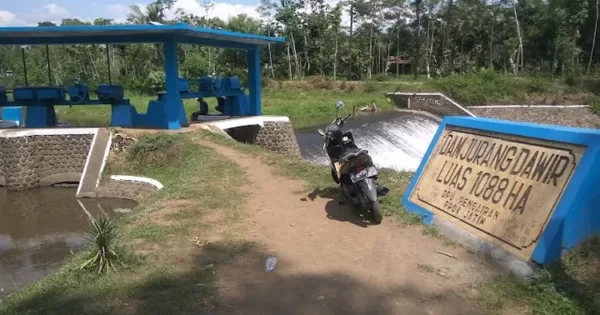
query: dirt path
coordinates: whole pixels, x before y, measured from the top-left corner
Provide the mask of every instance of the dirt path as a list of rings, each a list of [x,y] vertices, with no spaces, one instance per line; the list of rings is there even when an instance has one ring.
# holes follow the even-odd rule
[[[368,225],[349,208],[332,199],[317,197],[313,200],[307,196],[302,182],[275,175],[270,167],[259,160],[230,148],[207,142],[203,142],[246,170],[248,177],[253,183],[246,188],[249,195],[245,209],[248,214],[246,240],[263,245],[265,252],[258,255],[242,257],[219,265],[218,288],[222,314],[463,314],[480,314],[474,299],[475,293],[472,284],[491,275],[482,261],[458,247],[450,247],[442,241],[422,234],[422,229],[417,227],[405,227],[387,217],[381,225]],[[279,258],[274,272],[265,272],[265,260],[270,254]],[[452,253],[457,259],[438,254],[436,250]]]

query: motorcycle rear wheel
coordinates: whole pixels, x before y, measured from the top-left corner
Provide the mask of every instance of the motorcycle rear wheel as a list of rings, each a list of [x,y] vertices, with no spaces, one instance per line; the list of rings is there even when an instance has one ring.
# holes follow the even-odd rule
[[[375,224],[379,224],[382,222],[382,218],[383,218],[380,205],[378,200],[377,200],[373,202],[371,209],[371,213],[373,221]]]

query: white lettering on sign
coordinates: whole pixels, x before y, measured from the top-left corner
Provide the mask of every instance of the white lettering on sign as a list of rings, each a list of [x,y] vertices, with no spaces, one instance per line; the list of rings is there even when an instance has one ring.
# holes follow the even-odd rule
[[[438,98],[424,97],[421,96],[417,96],[413,98],[413,103],[416,104],[427,104],[440,105],[440,101]]]

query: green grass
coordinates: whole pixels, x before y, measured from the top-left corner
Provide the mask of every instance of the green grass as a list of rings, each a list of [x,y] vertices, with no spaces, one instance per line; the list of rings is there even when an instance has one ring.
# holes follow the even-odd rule
[[[302,128],[330,122],[335,116],[335,105],[338,100],[344,101],[346,111],[350,112],[353,106],[359,107],[370,105],[373,101],[377,104],[380,110],[388,110],[394,108],[393,104],[385,100],[384,89],[379,89],[374,92],[367,92],[356,90],[352,91],[334,90],[315,90],[295,88],[289,88],[280,90],[268,89],[263,92],[263,114],[270,115],[282,115],[290,117],[295,128]]]
[[[439,79],[427,80],[423,75],[414,81],[411,76],[402,76],[397,80],[392,75],[380,81],[349,82],[345,81],[329,81],[321,77],[311,77],[304,81],[268,81],[261,93],[264,115],[288,115],[296,128],[303,128],[329,122],[335,114],[334,105],[339,100],[343,100],[349,113],[353,106],[360,107],[375,102],[382,111],[394,109],[394,104],[387,102],[384,96],[386,92],[442,92],[464,105],[507,104],[558,104],[569,102],[578,104],[593,101],[593,89],[582,84],[571,86],[554,79],[532,76],[517,76],[484,70],[475,74],[447,76]],[[77,126],[108,126],[110,121],[110,106],[57,106],[58,121],[65,121]],[[155,96],[133,95],[127,95],[139,113],[145,113],[149,102]],[[187,118],[199,109],[196,100],[183,100]],[[210,110],[215,114],[216,99],[207,97]]]
[[[235,208],[243,199],[244,195],[240,193],[231,194],[230,187],[239,187],[246,182],[244,172],[236,165],[225,160],[212,149],[198,145],[186,134],[173,134],[159,133],[141,138],[131,149],[125,163],[112,163],[107,166],[107,174],[136,174],[156,179],[166,187],[158,193],[164,199],[180,200],[189,199],[202,204],[208,209],[223,208]],[[227,196],[227,198],[213,198],[216,196]]]
[[[173,314],[203,312],[208,313],[214,308],[215,280],[219,262],[215,262],[210,267],[202,253],[198,252],[192,263],[182,263],[180,259],[189,255],[189,248],[195,246],[187,239],[193,236],[203,238],[213,234],[212,228],[202,217],[213,212],[219,212],[218,228],[241,230],[237,220],[242,214],[240,205],[246,196],[238,189],[245,181],[245,173],[236,165],[224,159],[212,149],[197,144],[187,135],[158,134],[140,138],[128,156],[108,162],[109,170],[120,174],[147,176],[161,181],[165,188],[145,201],[132,213],[118,221],[120,232],[115,243],[123,254],[120,258],[126,266],[102,276],[90,271],[80,270],[79,266],[92,254],[92,248],[77,253],[58,271],[11,294],[0,303],[0,314],[6,315],[29,314],[61,315],[66,314]],[[211,242],[211,252],[216,251],[233,257],[255,248],[253,244],[225,236],[221,241]],[[184,200],[185,220],[175,219],[177,212],[172,206],[178,200]],[[142,248],[151,248],[151,256],[139,256],[133,253]],[[165,209],[169,211],[169,216],[159,215]]]
[[[490,313],[501,314],[504,309],[517,307],[527,309],[529,314],[537,315],[546,314],[575,315],[585,315],[600,314],[600,235],[582,244],[565,256],[558,262],[539,272],[527,283],[514,277],[502,277],[481,287],[480,301]]]
[[[328,122],[335,116],[335,105],[338,100],[343,100],[349,112],[353,106],[361,107],[376,102],[381,110],[393,109],[394,105],[386,101],[384,95],[385,90],[381,89],[368,93],[358,90],[353,91],[333,90],[315,90],[291,87],[284,89],[265,88],[262,92],[263,115],[282,115],[289,116],[296,128],[300,128]],[[67,122],[75,126],[108,126],[110,122],[110,106],[61,106],[57,108],[58,121]],[[131,102],[139,113],[146,113],[148,102],[155,97],[139,95],[129,95]],[[198,111],[199,107],[195,100],[184,100],[184,106],[188,119],[194,111]],[[213,98],[206,98],[212,113],[217,113],[214,109],[217,101]]]
[[[183,228],[182,226],[172,225],[146,224],[143,225],[135,226],[128,233],[128,237],[136,239],[143,239],[155,243],[160,243],[166,241],[170,235],[181,233]]]

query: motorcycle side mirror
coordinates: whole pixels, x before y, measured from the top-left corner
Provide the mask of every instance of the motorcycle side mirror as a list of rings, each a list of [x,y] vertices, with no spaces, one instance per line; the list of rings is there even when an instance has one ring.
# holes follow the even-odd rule
[[[340,118],[339,117],[339,114],[340,110],[344,107],[344,103],[340,100],[338,100],[335,107],[336,107],[336,117]]]
[[[321,129],[319,129],[317,130],[320,135],[323,136],[325,135],[325,132]]]

